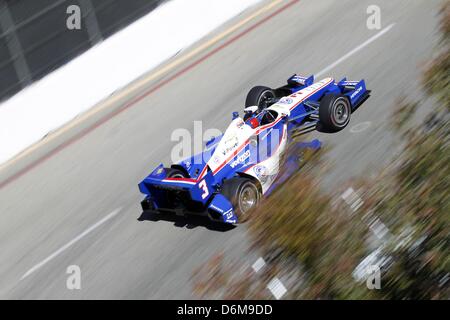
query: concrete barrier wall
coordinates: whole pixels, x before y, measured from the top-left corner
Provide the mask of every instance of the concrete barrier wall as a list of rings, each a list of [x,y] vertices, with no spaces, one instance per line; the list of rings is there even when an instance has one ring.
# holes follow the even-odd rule
[[[20,0],[8,1],[0,0],[0,101],[5,100],[25,87],[48,74],[113,34],[156,8],[163,0]],[[69,29],[66,22],[71,20],[74,5],[78,11],[80,29]]]

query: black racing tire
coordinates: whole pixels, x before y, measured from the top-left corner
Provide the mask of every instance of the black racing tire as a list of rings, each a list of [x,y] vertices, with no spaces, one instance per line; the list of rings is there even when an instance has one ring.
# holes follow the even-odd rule
[[[256,86],[251,89],[248,94],[246,99],[245,106],[245,107],[258,106],[258,108],[262,110],[263,109],[269,107],[270,105],[267,101],[268,99],[272,99],[276,98],[276,95],[273,89],[263,86]]]
[[[164,168],[164,169],[166,173],[166,177],[169,178],[186,178],[186,176],[184,172],[178,169],[170,168]]]
[[[251,179],[242,177],[235,177],[225,181],[221,191],[222,194],[230,200],[233,206],[235,214],[238,219],[238,223],[242,223],[248,220],[250,211],[257,206],[261,198],[261,193],[258,187]]]
[[[164,169],[166,173],[166,178],[186,178],[186,176],[184,172],[178,169],[172,168],[164,168]],[[167,202],[170,203],[173,207],[177,207],[181,204],[179,200],[177,198],[176,194],[171,192],[167,192],[166,195]]]
[[[346,96],[337,94],[326,94],[320,102],[319,111],[319,119],[323,129],[330,132],[337,132],[343,129],[347,126],[350,121],[351,115],[351,105],[349,100]]]

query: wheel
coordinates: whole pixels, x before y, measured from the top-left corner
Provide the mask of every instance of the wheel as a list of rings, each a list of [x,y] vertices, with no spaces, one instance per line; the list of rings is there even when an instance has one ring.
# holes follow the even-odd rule
[[[260,110],[261,109],[267,108],[271,105],[270,101],[274,99],[276,97],[275,93],[271,88],[263,86],[256,86],[250,90],[247,96],[245,104],[245,107],[258,106]]]
[[[166,177],[169,178],[186,178],[185,174],[181,170],[172,168],[164,168],[164,169],[166,173]]]
[[[143,212],[154,211],[155,208],[154,207],[153,203],[151,199],[148,197],[141,201],[141,207],[143,211]]]
[[[248,214],[250,210],[256,207],[259,202],[261,197],[261,193],[258,187],[252,180],[247,178],[237,177],[226,180],[222,188],[222,194],[228,198],[231,202],[234,208],[235,214],[238,219],[238,223],[245,222],[248,218]]]
[[[174,191],[172,192],[168,192],[166,193],[167,201],[173,208],[176,208],[182,205],[182,203],[180,200],[181,191]],[[181,170],[172,168],[164,168],[166,175],[167,178],[186,178],[185,174]]]
[[[339,131],[345,128],[348,124],[350,120],[351,114],[351,106],[349,101],[347,97],[343,95],[328,94],[323,97],[320,103],[319,110],[319,118],[322,125],[324,129],[328,131],[335,132]]]

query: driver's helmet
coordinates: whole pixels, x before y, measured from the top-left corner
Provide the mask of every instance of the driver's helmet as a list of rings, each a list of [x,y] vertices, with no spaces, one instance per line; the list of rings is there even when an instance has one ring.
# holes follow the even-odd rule
[[[252,116],[250,117],[244,122],[248,125],[254,129],[260,126],[260,122],[257,116]]]

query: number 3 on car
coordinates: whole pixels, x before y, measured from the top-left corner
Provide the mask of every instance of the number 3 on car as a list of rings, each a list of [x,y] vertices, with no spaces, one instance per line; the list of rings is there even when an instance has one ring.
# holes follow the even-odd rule
[[[202,199],[206,199],[208,197],[209,193],[208,187],[206,181],[204,180],[200,182],[199,187],[203,192],[202,197]]]

